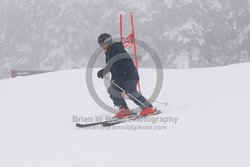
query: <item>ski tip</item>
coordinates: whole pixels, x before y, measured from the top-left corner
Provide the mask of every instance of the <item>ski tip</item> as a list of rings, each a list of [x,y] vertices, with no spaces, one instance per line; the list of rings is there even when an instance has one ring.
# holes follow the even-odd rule
[[[74,125],[77,127],[83,127],[81,124],[77,123]]]

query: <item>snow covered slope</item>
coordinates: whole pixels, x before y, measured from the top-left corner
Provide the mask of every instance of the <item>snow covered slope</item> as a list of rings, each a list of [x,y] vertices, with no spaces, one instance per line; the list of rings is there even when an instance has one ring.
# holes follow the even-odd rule
[[[153,120],[142,122],[131,122],[108,129],[78,129],[74,126],[73,117],[93,117],[97,115],[110,116],[111,114],[105,111],[96,104],[90,96],[86,86],[84,69],[51,73],[0,81],[0,158],[0,167],[77,167],[81,166],[92,167],[132,167],[137,166],[150,167],[154,166],[161,167],[190,167],[233,167],[237,166],[244,167],[249,167],[250,142],[250,81],[249,76],[250,64],[246,63],[224,67],[180,70],[165,70],[163,87],[158,99],[160,101],[168,101],[169,107],[159,104],[155,104],[158,108],[162,109],[164,113],[158,116],[159,120],[152,124]],[[140,71],[143,94],[148,97],[155,86],[148,81],[155,81],[154,70],[144,69]],[[102,82],[94,77],[94,82],[97,92],[108,104],[112,106]],[[145,126],[159,129],[143,130],[128,130],[128,128],[145,128]],[[162,118],[169,121],[164,123],[159,119]],[[170,121],[175,118],[176,122]]]

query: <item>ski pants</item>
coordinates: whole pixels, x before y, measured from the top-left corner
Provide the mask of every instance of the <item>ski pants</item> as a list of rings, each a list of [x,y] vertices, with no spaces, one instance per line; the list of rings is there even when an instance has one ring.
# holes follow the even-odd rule
[[[153,107],[152,106],[148,100],[137,91],[137,86],[138,80],[128,80],[124,81],[115,81],[113,82],[119,86],[124,89],[126,94],[128,93],[137,99],[137,100],[129,96],[128,96],[130,100],[131,100],[141,108],[149,107]],[[123,107],[127,106],[127,104],[123,97],[121,93],[123,91],[115,85],[111,83],[111,85],[108,89],[108,94],[109,92],[110,97],[113,101],[114,106]],[[143,103],[144,105],[140,104]],[[141,102],[138,102],[139,101]]]

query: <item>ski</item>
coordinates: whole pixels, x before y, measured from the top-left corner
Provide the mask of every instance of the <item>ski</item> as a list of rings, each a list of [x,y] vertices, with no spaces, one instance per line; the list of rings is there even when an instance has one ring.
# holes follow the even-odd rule
[[[89,127],[96,126],[100,125],[104,127],[108,127],[123,123],[133,121],[140,118],[148,117],[156,115],[161,114],[161,111],[160,110],[156,110],[158,111],[150,115],[144,116],[142,116],[138,114],[133,115],[123,118],[122,119],[113,117],[113,119],[105,121],[100,122],[90,123],[86,124],[76,123],[76,127],[81,128],[85,128]]]
[[[84,128],[88,127],[101,125],[105,127],[106,124],[109,125],[119,122],[125,121],[125,119],[127,119],[131,118],[135,116],[137,116],[137,114],[135,115],[131,115],[127,117],[121,119],[119,118],[114,117],[110,120],[98,122],[84,124],[78,123],[74,124],[76,125],[76,127],[80,128]]]
[[[139,118],[139,115],[137,114],[133,115],[131,115],[131,116],[120,119],[115,120],[111,121],[104,122],[102,125],[103,127],[107,127],[119,124],[125,122],[131,121],[136,119]]]
[[[146,116],[142,116],[138,114],[132,117],[123,119],[118,119],[117,121],[113,121],[105,122],[101,125],[104,127],[108,127],[119,124],[127,122],[133,121],[140,118],[148,117],[156,115],[161,114],[161,112],[162,111],[158,110],[154,113]]]
[[[106,122],[108,121],[102,121],[104,122],[99,122],[84,124],[78,123],[74,124],[77,126],[75,127],[82,128],[94,126],[101,125]]]

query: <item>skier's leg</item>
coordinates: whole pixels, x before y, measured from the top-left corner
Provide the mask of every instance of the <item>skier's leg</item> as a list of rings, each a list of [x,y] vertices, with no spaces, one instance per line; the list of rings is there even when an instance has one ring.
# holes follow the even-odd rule
[[[144,116],[150,115],[155,113],[157,110],[153,108],[152,104],[147,100],[146,99],[146,98],[139,93],[136,88],[137,86],[138,81],[134,80],[127,80],[129,81],[125,82],[126,84],[125,88],[126,92],[131,94],[133,97],[131,97],[129,96],[132,101],[136,104],[142,109],[140,113],[139,114],[139,115]],[[134,96],[137,100],[136,100],[133,98]],[[139,100],[140,102],[136,101]],[[143,103],[144,105],[140,104]]]
[[[112,100],[114,105],[118,107],[125,107],[127,106],[126,102],[122,96],[121,94],[121,90],[117,89],[114,85],[112,85],[108,88],[108,92],[110,96],[110,97]]]
[[[114,105],[119,107],[119,112],[115,114],[115,117],[119,118],[123,118],[129,116],[133,114],[129,109],[127,106],[126,102],[122,96],[121,94],[122,90],[119,90],[115,85],[111,85],[108,90],[108,92],[110,95],[110,97],[113,101]],[[117,83],[120,87],[120,83],[115,82]]]
[[[134,97],[131,97],[129,96],[130,99],[141,108],[149,107],[153,107],[151,103],[143,96],[142,95],[142,94],[137,91],[137,85],[138,81],[136,80],[128,80],[124,82],[124,85],[122,85],[126,92],[127,93],[131,94]],[[136,99],[132,98],[135,97]],[[143,103],[144,105],[140,104]],[[137,101],[139,100],[140,102]]]

